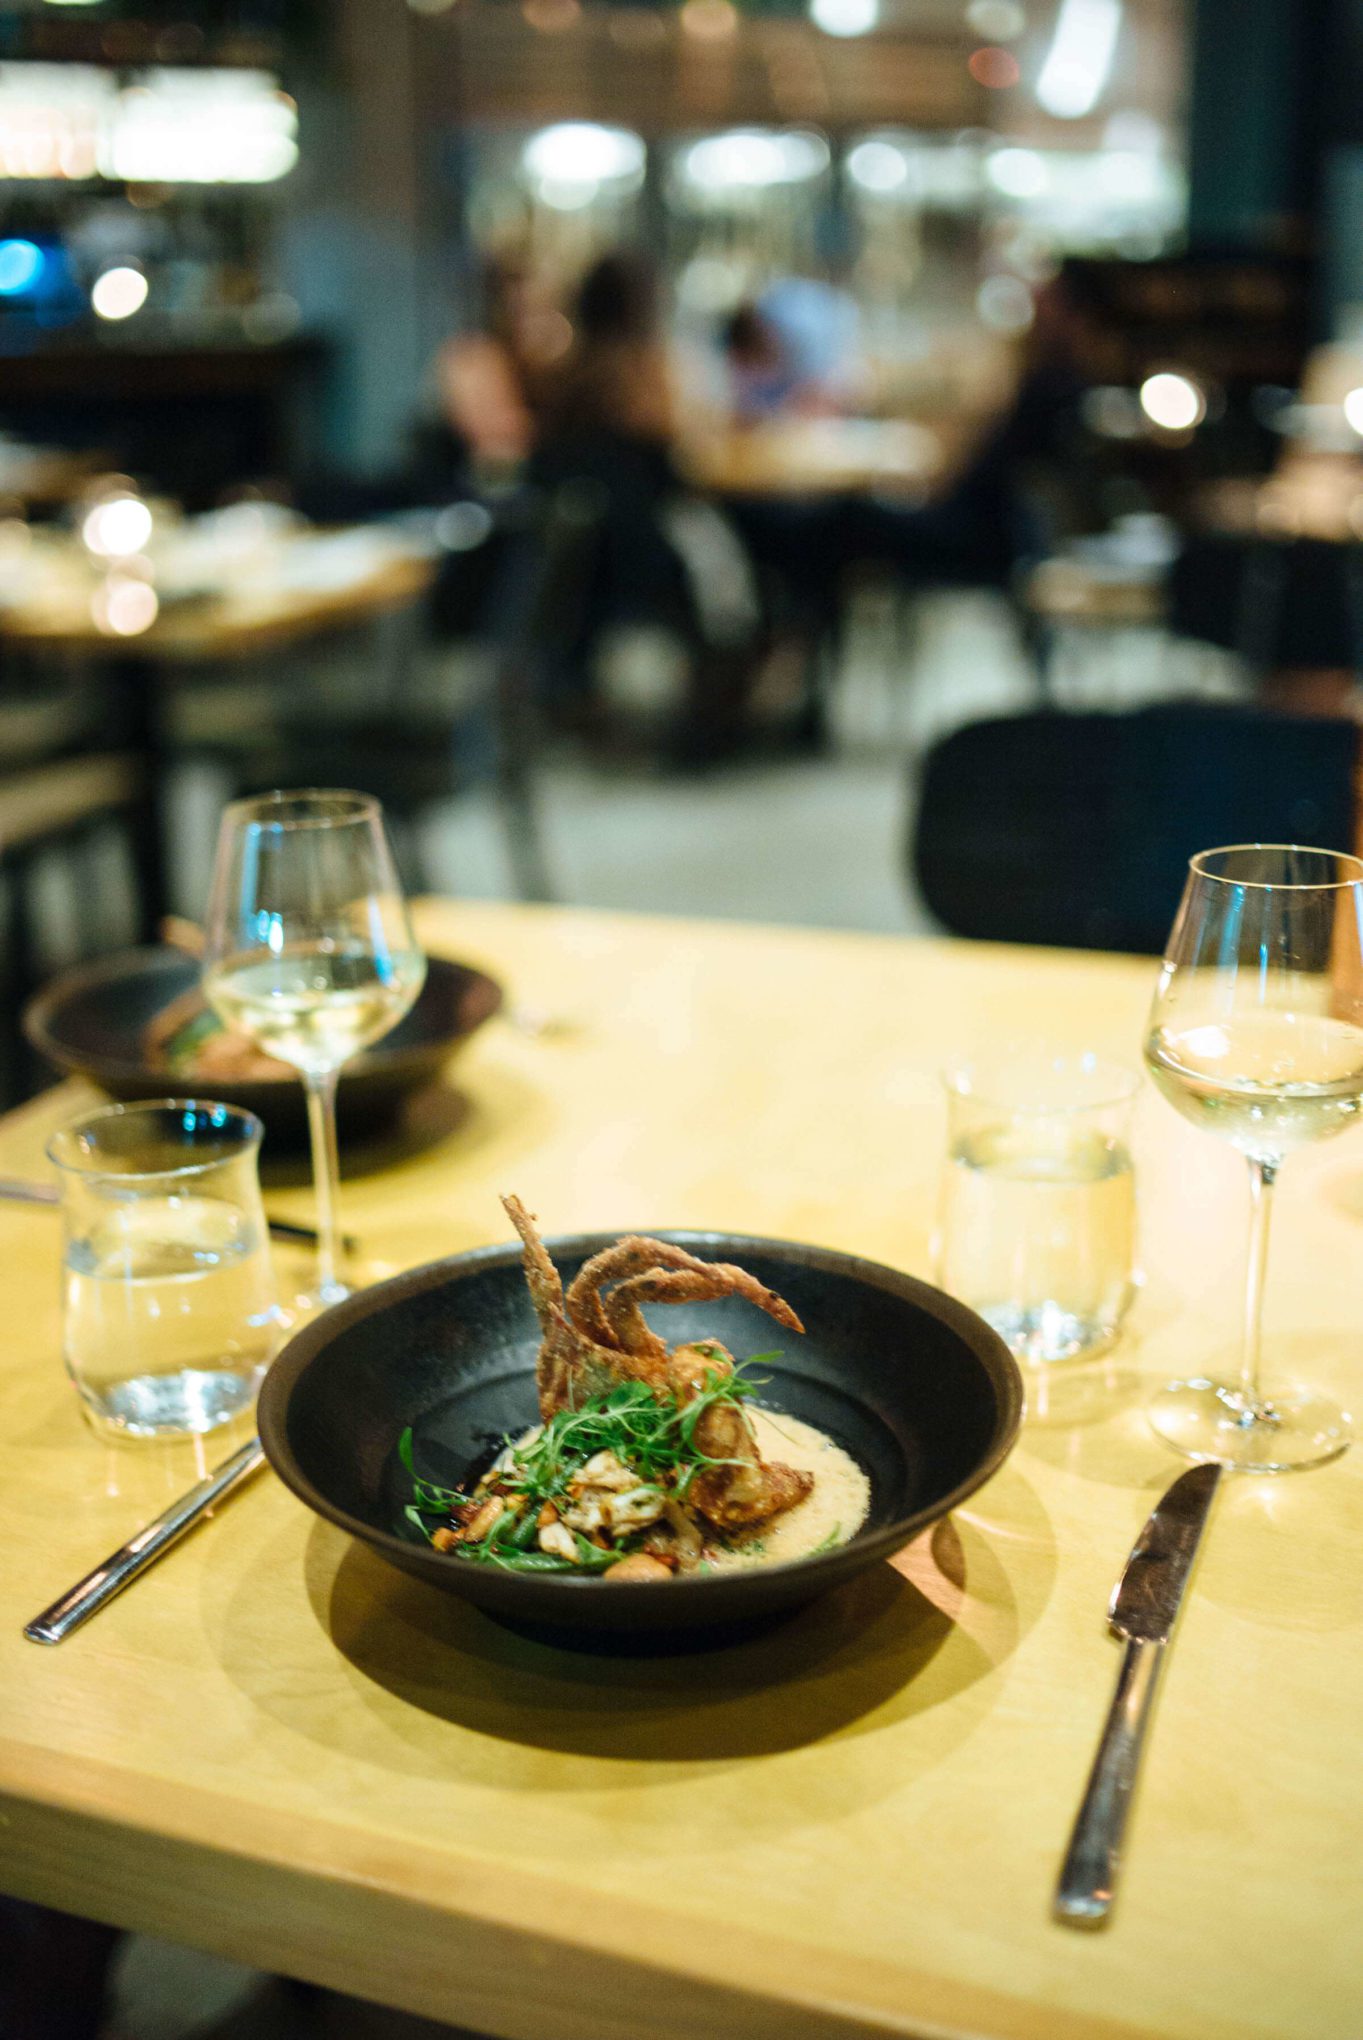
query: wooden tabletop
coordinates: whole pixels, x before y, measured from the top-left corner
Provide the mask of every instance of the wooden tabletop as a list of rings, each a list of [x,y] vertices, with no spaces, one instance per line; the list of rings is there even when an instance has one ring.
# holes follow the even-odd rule
[[[683,463],[696,482],[720,493],[738,496],[816,496],[862,490],[918,495],[939,478],[944,456],[936,433],[908,420],[834,417],[781,418],[730,429],[682,448]]]
[[[598,1659],[527,1642],[395,1571],[311,1516],[267,1474],[81,1633],[54,1651],[21,1640],[22,1621],[190,1479],[189,1449],[104,1445],[83,1427],[59,1364],[56,1221],[45,1211],[3,1207],[5,1348],[0,1375],[0,1887],[520,2040],[693,2040],[708,2033],[790,2040],[893,2034],[1003,2040],[1353,2040],[1363,2029],[1360,1901],[1363,1873],[1363,1449],[1310,1475],[1234,1482],[1219,1500],[1159,1705],[1114,1922],[1084,1936],[1050,1922],[1053,1880],[1118,1668],[1103,1609],[1128,1545],[1178,1464],[1145,1428],[1141,1399],[1172,1371],[1231,1364],[1248,1212],[1242,1163],[1145,1091],[1135,1127],[1147,1282],[1128,1337],[1111,1357],[1034,1383],[1027,1429],[1002,1471],[936,1534],[769,1636],[692,1656]],[[489,906],[430,904],[422,920],[431,947],[489,967],[523,1006],[576,1023],[554,1034],[490,1024],[398,1139],[349,1156],[343,1211],[377,1273],[505,1236],[495,1192],[515,1188],[552,1230],[672,1225],[741,1228],[850,1248],[924,1272],[944,1122],[935,1072],[952,1053],[1018,1033],[1135,1059],[1154,966],[1137,960]],[[1268,1298],[1270,1356],[1355,1399],[1363,1382],[1363,1148],[1356,1134],[1291,1163],[1282,1180]],[[0,1124],[0,1173],[39,1172],[45,1134],[87,1095],[68,1085]],[[306,1216],[298,1179],[269,1201]]]
[[[100,601],[100,582],[78,542],[61,534],[34,533],[24,588],[0,606],[0,638],[33,650],[60,649],[95,657],[141,657],[178,662],[222,659],[274,650],[323,630],[347,627],[411,602],[429,589],[437,568],[427,552],[385,542],[379,533],[370,547],[351,542],[365,538],[364,527],[347,532],[309,533],[278,540],[224,574],[224,585],[181,600],[164,597],[150,624],[127,632],[111,626],[109,605]],[[326,546],[351,545],[350,556],[330,562],[320,558]],[[299,569],[306,549],[320,556],[316,577]]]
[[[1357,544],[1363,537],[1363,461],[1357,452],[1312,452],[1288,449],[1271,475],[1256,479],[1236,478],[1209,485],[1197,499],[1199,521],[1207,528],[1238,536],[1271,540],[1311,539],[1338,544]]]

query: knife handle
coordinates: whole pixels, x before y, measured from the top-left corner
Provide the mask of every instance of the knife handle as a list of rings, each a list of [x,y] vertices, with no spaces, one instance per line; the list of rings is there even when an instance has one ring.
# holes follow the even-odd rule
[[[22,1632],[31,1641],[42,1644],[58,1644],[123,1589],[264,1463],[264,1453],[258,1437],[252,1437],[224,1462],[29,1623]]]
[[[1055,1918],[1074,1927],[1093,1928],[1105,1925],[1112,1906],[1122,1840],[1135,1783],[1145,1729],[1164,1654],[1164,1645],[1153,1641],[1133,1640],[1127,1642],[1116,1690],[1075,1823],[1055,1896]]]

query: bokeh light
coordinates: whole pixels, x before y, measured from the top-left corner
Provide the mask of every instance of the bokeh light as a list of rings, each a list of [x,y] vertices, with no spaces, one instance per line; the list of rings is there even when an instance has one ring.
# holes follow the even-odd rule
[[[0,295],[17,295],[29,290],[41,276],[45,259],[40,248],[32,241],[17,238],[0,241]]]
[[[982,47],[973,52],[968,61],[967,68],[975,82],[989,89],[1009,89],[1019,82],[1021,74],[1017,59],[1008,50],[991,45]]]
[[[1044,158],[1034,150],[1018,147],[1004,147],[993,152],[986,162],[986,176],[994,187],[1007,196],[1022,199],[1036,197],[1046,190],[1050,180]]]
[[[908,164],[903,150],[886,140],[869,139],[854,147],[847,158],[848,173],[863,189],[877,193],[889,193],[902,187],[908,180]]]
[[[841,38],[856,37],[870,32],[877,26],[880,15],[879,0],[809,0],[809,17],[824,34]]]
[[[91,291],[91,303],[96,315],[105,320],[116,321],[128,318],[140,310],[147,298],[149,287],[147,279],[141,270],[121,264],[103,271],[96,280]]]
[[[160,608],[155,590],[146,580],[118,573],[110,573],[94,593],[91,602],[91,614],[97,629],[107,635],[129,637],[144,633],[155,621]]]
[[[702,138],[686,151],[683,173],[692,184],[712,189],[755,188],[803,181],[824,171],[829,161],[828,145],[821,135],[804,131],[777,132],[756,130],[735,130]]]
[[[83,542],[91,553],[103,558],[119,558],[140,553],[150,538],[153,526],[152,512],[146,503],[136,496],[116,494],[97,503],[87,512],[81,528]]]
[[[1343,410],[1346,421],[1354,432],[1363,437],[1363,387],[1355,387],[1346,394],[1343,400]]]
[[[1139,396],[1141,407],[1148,419],[1159,429],[1172,432],[1186,432],[1197,426],[1206,415],[1206,398],[1199,386],[1187,375],[1174,371],[1161,371],[1150,376],[1140,385]]]

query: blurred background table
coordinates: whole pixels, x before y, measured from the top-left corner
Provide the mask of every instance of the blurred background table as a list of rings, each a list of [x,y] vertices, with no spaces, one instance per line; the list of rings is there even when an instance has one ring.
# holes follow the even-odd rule
[[[1143,1422],[1143,1396],[1176,1368],[1221,1362],[1235,1347],[1244,1234],[1242,1164],[1145,1093],[1135,1127],[1147,1281],[1129,1334],[1110,1359],[1039,1380],[1018,1450],[972,1503],[873,1577],[768,1635],[695,1657],[601,1660],[530,1643],[386,1568],[301,1509],[268,1475],[67,1646],[39,1652],[18,1631],[37,1605],[188,1482],[190,1451],[111,1449],[85,1431],[58,1361],[57,1234],[52,1214],[8,1207],[7,1355],[0,1394],[0,1880],[10,1891],[520,2040],[727,2034],[798,2040],[946,2033],[1021,2040],[1353,2040],[1363,2025],[1354,1925],[1363,1822],[1363,1612],[1355,1553],[1363,1536],[1363,1452],[1297,1481],[1237,1481],[1219,1500],[1158,1713],[1112,1929],[1086,1939],[1050,1923],[1049,1895],[1115,1674],[1103,1609],[1143,1516],[1178,1467]],[[485,964],[519,1001],[578,1022],[558,1039],[489,1027],[460,1062],[461,1105],[433,1098],[390,1145],[350,1155],[344,1212],[375,1274],[503,1236],[496,1192],[516,1188],[549,1230],[709,1225],[819,1241],[925,1273],[944,1121],[937,1072],[950,1054],[1021,1031],[1133,1060],[1154,977],[1151,961],[430,901],[420,922],[429,945]],[[1360,1380],[1358,1278],[1363,1172],[1355,1139],[1298,1159],[1284,1178],[1268,1304],[1270,1340],[1348,1398]],[[47,1132],[89,1095],[65,1085],[0,1124],[0,1169],[36,1173]],[[272,1186],[271,1204],[304,1218],[309,1195]]]
[[[99,455],[57,447],[31,444],[6,436],[0,436],[0,498],[11,498],[28,507],[50,507],[63,504],[79,492],[99,463]]]
[[[253,536],[249,524],[213,528],[213,519],[190,520],[166,534],[149,562],[99,562],[74,536],[58,530],[26,530],[0,554],[0,654],[6,646],[42,660],[74,656],[93,667],[106,697],[105,736],[137,778],[130,814],[140,939],[150,939],[171,904],[166,882],[166,797],[169,789],[164,690],[173,686],[176,669],[259,657],[333,630],[362,624],[421,599],[437,572],[430,548],[375,526],[319,532],[262,515]]]
[[[811,496],[861,490],[920,495],[939,477],[944,459],[940,439],[931,429],[907,420],[828,416],[783,418],[728,430],[683,446],[681,459],[694,481],[724,496]]]

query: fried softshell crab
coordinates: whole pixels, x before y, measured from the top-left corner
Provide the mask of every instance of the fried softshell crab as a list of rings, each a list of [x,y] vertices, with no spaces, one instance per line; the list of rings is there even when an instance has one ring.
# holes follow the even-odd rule
[[[544,1421],[623,1382],[637,1382],[684,1405],[713,1382],[734,1376],[734,1357],[716,1340],[693,1341],[671,1349],[643,1318],[642,1304],[690,1303],[743,1296],[788,1330],[802,1332],[802,1322],[788,1303],[746,1271],[732,1264],[706,1262],[675,1245],[640,1235],[628,1235],[586,1262],[566,1292],[530,1215],[516,1196],[502,1200],[523,1244],[527,1282],[543,1335],[536,1368],[540,1411]],[[741,1403],[712,1399],[697,1421],[693,1438],[709,1464],[692,1482],[686,1507],[718,1531],[730,1532],[759,1526],[804,1499],[814,1486],[812,1474],[762,1459]]]

